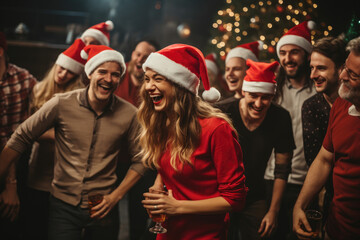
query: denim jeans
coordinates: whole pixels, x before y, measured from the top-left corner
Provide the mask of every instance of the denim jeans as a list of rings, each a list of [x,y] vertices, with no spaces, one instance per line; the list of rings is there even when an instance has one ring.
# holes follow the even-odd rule
[[[120,223],[117,203],[105,218],[98,220],[90,218],[89,211],[87,208],[81,208],[78,206],[74,206],[64,202],[50,195],[49,224],[49,240],[78,240],[82,239],[87,240],[99,239],[104,240],[117,240]]]

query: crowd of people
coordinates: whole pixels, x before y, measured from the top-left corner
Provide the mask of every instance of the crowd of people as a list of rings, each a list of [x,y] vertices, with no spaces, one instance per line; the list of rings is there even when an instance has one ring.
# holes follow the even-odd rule
[[[276,44],[277,62],[258,58],[263,42],[255,41],[236,46],[227,53],[223,73],[214,53],[205,54],[195,47],[185,44],[174,44],[161,48],[153,39],[143,39],[136,43],[129,62],[125,62],[123,55],[111,47],[110,32],[114,27],[112,21],[105,21],[89,28],[64,51],[58,57],[43,79],[37,80],[26,70],[11,63],[8,57],[6,37],[0,32],[0,105],[1,109],[0,200],[0,238],[5,240],[40,239],[58,240],[69,239],[118,239],[120,230],[119,201],[127,197],[129,205],[129,240],[159,239],[184,240],[207,239],[236,240],[271,239],[277,240],[308,239],[341,240],[360,239],[360,87],[360,36],[347,42],[343,37],[324,37],[312,44],[311,31],[314,27],[314,21],[305,21],[287,31]],[[148,232],[150,216],[167,215],[162,224],[166,232],[155,234]],[[306,210],[317,210],[321,216],[318,230],[309,220]],[[93,193],[102,195],[99,203],[89,208]]]

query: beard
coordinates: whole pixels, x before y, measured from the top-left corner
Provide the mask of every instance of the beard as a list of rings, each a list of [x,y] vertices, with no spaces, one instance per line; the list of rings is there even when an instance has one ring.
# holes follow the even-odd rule
[[[347,82],[342,81],[338,91],[340,97],[358,106],[360,105],[360,87],[353,87]]]
[[[297,68],[296,72],[291,74],[286,71],[286,74],[287,78],[292,78],[296,79],[304,75],[304,74],[310,75],[306,73],[308,73],[307,67],[308,63],[308,62],[305,61],[303,62],[299,65],[298,66],[298,70]],[[291,62],[289,63],[287,64],[289,64],[293,63]]]

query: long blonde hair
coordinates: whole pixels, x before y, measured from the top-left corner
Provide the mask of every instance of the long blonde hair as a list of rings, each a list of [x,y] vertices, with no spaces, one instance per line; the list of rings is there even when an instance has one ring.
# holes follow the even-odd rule
[[[142,148],[140,155],[144,164],[151,168],[159,168],[159,161],[166,148],[170,146],[170,153],[171,157],[170,162],[172,167],[177,171],[177,159],[182,164],[192,164],[190,158],[193,153],[200,143],[201,127],[198,118],[206,118],[215,117],[223,119],[228,122],[233,129],[234,129],[230,119],[218,109],[205,102],[199,97],[185,89],[173,83],[174,100],[169,107],[173,112],[169,115],[173,118],[168,120],[168,115],[163,111],[155,111],[153,103],[145,89],[145,84],[143,84],[140,91],[141,102],[138,113],[138,117],[141,128],[139,138],[139,142]]]
[[[51,98],[52,98],[54,94],[59,93],[61,93],[81,88],[85,87],[84,86],[81,79],[81,75],[77,75],[72,79],[66,83],[63,87],[59,87],[58,84],[55,83],[54,79],[56,64],[54,64],[49,70],[48,72],[38,85],[33,92],[30,104],[30,109],[31,113],[33,113],[39,109],[43,104]]]

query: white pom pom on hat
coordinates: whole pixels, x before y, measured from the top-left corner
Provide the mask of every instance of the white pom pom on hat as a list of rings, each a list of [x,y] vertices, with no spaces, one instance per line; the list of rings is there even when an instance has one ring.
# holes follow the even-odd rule
[[[151,53],[143,65],[143,71],[150,69],[165,77],[169,80],[188,90],[198,96],[198,90],[201,79],[205,90],[203,94],[203,100],[211,102],[215,102],[219,100],[221,96],[218,90],[210,87],[206,65],[204,57],[200,50],[192,46],[184,44],[173,44],[158,51]]]

